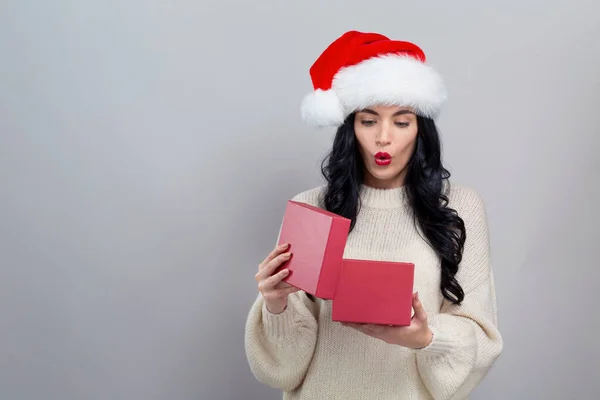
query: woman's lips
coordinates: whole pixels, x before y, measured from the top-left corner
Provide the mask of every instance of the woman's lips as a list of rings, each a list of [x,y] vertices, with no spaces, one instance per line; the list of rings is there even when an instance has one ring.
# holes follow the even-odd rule
[[[386,152],[379,152],[375,154],[375,161],[377,165],[384,166],[390,164],[392,160],[392,158],[390,154]]]

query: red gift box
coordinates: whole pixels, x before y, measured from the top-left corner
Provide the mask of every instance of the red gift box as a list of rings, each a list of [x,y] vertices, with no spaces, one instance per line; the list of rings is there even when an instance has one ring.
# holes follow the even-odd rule
[[[332,320],[339,322],[367,323],[400,326],[410,325],[413,313],[412,302],[414,275],[414,263],[343,259],[342,268],[332,306]]]
[[[314,206],[300,202],[288,200],[283,220],[278,244],[290,243],[288,251],[292,252],[292,257],[280,268],[286,268],[291,272],[283,281],[317,297],[324,299],[332,299],[335,293],[351,220]]]

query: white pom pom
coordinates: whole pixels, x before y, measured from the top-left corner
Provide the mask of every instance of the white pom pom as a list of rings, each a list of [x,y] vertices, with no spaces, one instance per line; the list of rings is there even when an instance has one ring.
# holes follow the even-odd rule
[[[301,111],[302,118],[308,125],[316,127],[335,126],[340,126],[344,121],[345,117],[343,107],[336,93],[332,90],[323,91],[318,89],[304,97],[302,102]]]

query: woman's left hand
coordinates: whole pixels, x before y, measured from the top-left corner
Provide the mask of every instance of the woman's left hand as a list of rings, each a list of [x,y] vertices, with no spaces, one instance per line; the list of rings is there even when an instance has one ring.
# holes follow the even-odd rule
[[[433,335],[428,325],[427,319],[427,315],[418,297],[418,293],[413,294],[412,304],[414,312],[410,326],[390,326],[373,324],[343,323],[343,325],[354,328],[368,335],[381,340],[389,344],[393,344],[414,349],[420,349],[429,345],[432,339]]]

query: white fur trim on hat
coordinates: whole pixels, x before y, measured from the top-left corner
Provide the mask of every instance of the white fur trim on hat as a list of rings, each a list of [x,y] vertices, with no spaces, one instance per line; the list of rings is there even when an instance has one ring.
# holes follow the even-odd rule
[[[395,55],[385,55],[371,58],[354,65],[343,68],[334,76],[331,89],[326,91],[317,90],[305,97],[302,106],[302,115],[305,122],[314,126],[338,126],[342,124],[345,118],[353,112],[369,107],[380,105],[394,105],[411,107],[418,115],[435,119],[439,114],[443,105],[447,99],[447,92],[441,76],[431,67],[409,56]]]
[[[304,121],[308,124],[314,126],[340,126],[344,121],[345,117],[343,108],[340,100],[334,90],[325,90],[317,89],[304,97],[301,107],[301,114]]]

